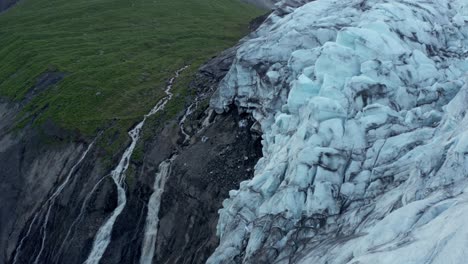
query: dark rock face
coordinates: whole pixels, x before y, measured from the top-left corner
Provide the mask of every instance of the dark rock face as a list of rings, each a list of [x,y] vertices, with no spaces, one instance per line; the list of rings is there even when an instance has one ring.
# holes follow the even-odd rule
[[[225,116],[220,116],[203,134],[205,142],[201,140],[187,148],[181,153],[173,164],[173,169],[165,189],[162,202],[159,233],[157,242],[156,263],[204,263],[218,244],[218,240],[216,236],[216,226],[218,218],[218,211],[221,207],[222,202],[228,195],[229,190],[236,188],[241,181],[251,177],[253,173],[253,168],[260,155],[260,148],[259,143],[250,133],[248,127],[239,127],[240,118],[237,114],[233,113]]]
[[[0,174],[0,199],[2,203],[0,210],[0,233],[1,263],[16,263],[33,263],[36,257],[38,263],[81,263],[86,256],[86,244],[93,239],[93,235],[99,227],[101,222],[114,207],[116,197],[110,181],[106,178],[92,191],[95,185],[105,173],[99,163],[94,161],[97,159],[96,153],[91,152],[75,170],[69,182],[52,203],[50,199],[59,186],[65,179],[85,149],[84,144],[64,142],[53,145],[44,142],[43,133],[33,128],[24,130],[22,135],[15,136],[8,134],[2,138],[2,142],[10,141],[0,147],[0,163],[2,167]],[[63,256],[73,261],[62,261]],[[38,258],[41,247],[43,251]]]
[[[159,229],[156,245],[154,263],[204,263],[216,248],[219,242],[215,232],[218,219],[218,211],[222,206],[222,201],[228,196],[228,192],[238,186],[240,182],[253,176],[253,168],[261,155],[261,147],[260,140],[257,134],[251,132],[252,121],[249,116],[233,111],[223,115],[215,116],[212,110],[207,109],[204,113],[197,115],[193,114],[186,123],[189,131],[197,131],[204,120],[210,120],[212,124],[193,136],[189,145],[179,146],[177,151],[178,155],[172,164],[172,170],[167,182],[162,198]],[[209,96],[216,88],[220,80],[225,76],[231,65],[236,51],[235,47],[224,52],[203,66],[192,84],[192,88],[197,89],[199,94],[207,93]]]
[[[0,208],[0,255],[0,263],[5,263],[15,249],[15,245],[19,242],[22,231],[48,196],[50,191],[57,181],[62,180],[64,172],[70,169],[82,148],[82,144],[65,142],[51,146],[44,144],[44,137],[48,134],[56,134],[58,141],[68,136],[62,131],[55,129],[53,125],[46,123],[40,129],[27,126],[20,131],[14,131],[13,127],[16,116],[21,110],[21,103],[15,103],[2,99],[0,103],[0,198],[2,204]]]
[[[73,165],[73,161],[77,159],[82,147],[80,144],[61,144],[57,146],[48,146],[42,143],[42,135],[35,130],[26,129],[21,135],[17,135],[10,133],[1,138],[0,157],[0,164],[2,164],[2,169],[0,173],[0,199],[2,202],[0,209],[0,221],[2,224],[0,228],[0,246],[2,249],[2,260],[8,257],[14,249],[13,247],[20,237],[20,231],[29,224],[34,214],[40,210],[42,204],[47,198],[56,182],[63,180],[63,176]]]
[[[84,151],[87,144],[79,140],[79,135],[72,134],[56,126],[52,121],[47,121],[39,127],[28,125],[19,131],[14,129],[16,117],[25,103],[63,79],[64,73],[48,72],[38,77],[36,84],[30,89],[24,101],[15,103],[2,99],[0,103],[0,201],[2,201],[0,208],[0,263],[32,263],[37,259],[37,263],[62,263],[61,258],[62,253],[74,260],[66,263],[81,263],[86,254],[82,246],[92,239],[102,220],[115,205],[115,193],[110,184],[105,184],[108,179],[101,180],[106,173],[97,159],[98,155],[94,147],[79,165],[75,167],[68,183],[52,202],[51,198],[65,180]]]
[[[82,148],[82,143],[68,143],[63,140],[69,136],[66,132],[58,128],[51,122],[47,122],[40,128],[34,128],[28,125],[20,131],[13,131],[16,115],[21,111],[22,105],[26,102],[14,103],[4,99],[0,99],[0,200],[2,204],[0,208],[0,258],[0,263],[4,263],[12,253],[21,236],[21,231],[40,208],[49,195],[52,188],[57,182],[63,180],[64,173],[70,169]],[[39,77],[36,84],[31,88],[26,100],[31,99],[33,94],[37,94],[60,81],[64,75],[60,73],[46,73]],[[51,146],[44,143],[44,138],[48,136],[56,138],[59,144]]]
[[[249,24],[249,30],[253,32],[257,30],[265,21],[272,12],[269,12],[252,20]]]

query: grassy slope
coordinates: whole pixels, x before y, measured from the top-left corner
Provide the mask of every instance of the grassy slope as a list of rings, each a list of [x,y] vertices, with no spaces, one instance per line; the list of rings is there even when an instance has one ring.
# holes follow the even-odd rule
[[[190,72],[211,56],[235,43],[246,31],[248,21],[262,12],[237,0],[24,0],[15,7],[0,16],[0,96],[21,100],[41,73],[52,70],[66,72],[68,76],[56,86],[42,93],[26,106],[23,116],[25,121],[36,115],[36,124],[50,118],[66,129],[76,130],[85,135],[93,135],[98,130],[111,125],[116,132],[127,129],[152,107],[155,102],[162,96],[166,80],[179,68],[185,64],[192,64]],[[187,93],[180,89],[179,93]]]

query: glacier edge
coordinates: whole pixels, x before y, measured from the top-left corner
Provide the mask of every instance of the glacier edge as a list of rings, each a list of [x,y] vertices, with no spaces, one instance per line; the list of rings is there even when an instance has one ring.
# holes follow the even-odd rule
[[[235,61],[211,102],[212,107],[219,112],[225,111],[233,104],[241,110],[251,112],[262,128],[263,157],[255,167],[255,176],[250,180],[241,183],[239,190],[231,191],[230,198],[224,201],[218,224],[219,246],[207,263],[464,263],[468,256],[462,245],[468,243],[468,228],[464,228],[463,221],[468,215],[468,131],[468,117],[466,113],[468,98],[468,4],[461,0],[408,1],[358,0],[345,1],[317,0],[298,7],[290,7],[288,13],[274,12],[252,37],[240,45]]]

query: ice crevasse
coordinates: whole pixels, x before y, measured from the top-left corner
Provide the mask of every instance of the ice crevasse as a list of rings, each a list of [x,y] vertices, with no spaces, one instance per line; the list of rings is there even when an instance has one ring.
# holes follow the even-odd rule
[[[233,106],[252,113],[262,131],[263,156],[255,167],[255,176],[250,180],[242,182],[238,190],[233,190],[223,204],[217,228],[220,244],[208,263],[413,263],[467,263],[468,228],[465,224],[468,217],[468,72],[468,2],[464,0],[349,0],[319,0],[273,13],[261,27],[240,46],[234,63],[210,103],[219,113]],[[287,6],[287,0],[278,5]]]

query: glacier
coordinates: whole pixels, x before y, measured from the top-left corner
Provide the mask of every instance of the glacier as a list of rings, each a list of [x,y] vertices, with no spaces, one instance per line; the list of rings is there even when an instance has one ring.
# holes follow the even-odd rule
[[[252,114],[257,123],[251,129],[261,128],[263,156],[256,165],[254,177],[241,183],[238,190],[232,190],[223,204],[217,228],[220,244],[207,263],[387,263],[467,263],[468,228],[464,226],[468,215],[468,37],[468,0],[352,0],[348,1],[318,0],[314,1],[281,1],[263,25],[240,45],[233,64],[211,100],[211,105],[219,114],[233,107]]]

